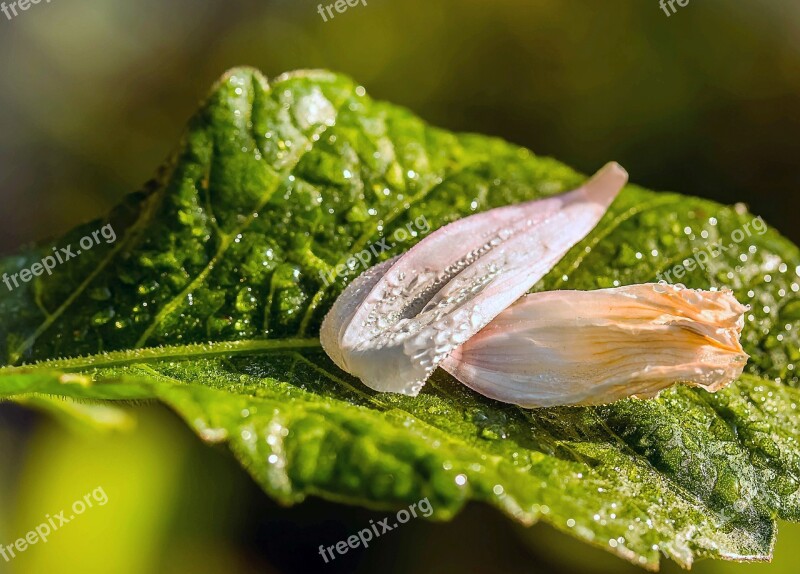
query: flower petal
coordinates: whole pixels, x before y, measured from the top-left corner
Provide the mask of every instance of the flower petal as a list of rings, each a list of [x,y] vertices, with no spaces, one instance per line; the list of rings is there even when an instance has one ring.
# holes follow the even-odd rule
[[[542,277],[579,241],[595,227],[627,180],[627,173],[617,164],[609,163],[578,190],[550,198],[495,209],[464,218],[437,230],[400,257],[370,270],[351,284],[339,298],[323,322],[321,333],[322,346],[337,365],[376,390],[416,395],[429,375],[452,350],[466,341],[527,291]]]
[[[650,397],[678,381],[715,392],[739,377],[748,359],[739,341],[746,307],[740,304],[730,291],[703,291],[663,284],[644,284],[595,291],[555,291],[527,295],[498,316],[484,329],[455,351],[442,363],[442,367],[463,383],[484,395],[502,401],[528,407],[606,403],[629,396]]]

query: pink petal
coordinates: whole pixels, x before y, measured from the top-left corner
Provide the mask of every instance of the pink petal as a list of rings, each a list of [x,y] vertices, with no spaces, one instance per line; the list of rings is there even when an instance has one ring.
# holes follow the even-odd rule
[[[700,291],[662,284],[645,284],[594,291],[554,291],[527,295],[498,316],[484,329],[455,351],[442,363],[442,367],[467,386],[490,398],[527,407],[606,403],[629,396],[650,397],[678,381],[715,392],[740,376],[748,358],[739,341],[746,307],[738,302],[730,291]]]
[[[569,250],[595,227],[627,180],[627,174],[618,164],[609,163],[583,186],[572,192],[549,198],[495,209],[458,220],[434,232],[402,256],[372,269],[352,283],[338,299],[323,322],[320,336],[324,349],[339,367],[359,378],[375,390],[417,395],[429,375],[441,361],[525,293],[555,265]]]

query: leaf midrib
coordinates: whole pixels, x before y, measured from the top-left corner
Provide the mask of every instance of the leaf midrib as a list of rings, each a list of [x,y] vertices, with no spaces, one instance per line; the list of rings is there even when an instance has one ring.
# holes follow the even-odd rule
[[[250,353],[264,353],[303,349],[316,349],[321,348],[320,342],[317,338],[295,339],[284,339],[244,340],[226,342],[203,343],[177,346],[167,346],[132,349],[85,356],[41,361],[27,365],[1,367],[0,376],[14,374],[29,373],[42,370],[56,370],[68,372],[77,371],[89,368],[106,368],[133,364],[197,358],[205,358]]]

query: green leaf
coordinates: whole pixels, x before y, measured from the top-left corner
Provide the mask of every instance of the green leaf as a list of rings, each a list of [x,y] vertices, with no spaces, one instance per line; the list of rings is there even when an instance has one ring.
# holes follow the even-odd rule
[[[717,395],[677,386],[651,401],[627,400],[603,407],[527,410],[487,400],[438,370],[418,398],[375,393],[335,367],[318,346],[317,332],[323,316],[343,287],[364,269],[354,254],[371,265],[404,251],[423,236],[420,220],[434,229],[473,212],[566,191],[585,179],[564,165],[504,142],[478,135],[456,135],[430,127],[404,109],[371,100],[347,78],[319,70],[286,74],[269,83],[258,71],[236,68],[218,83],[193,120],[172,158],[143,192],[132,195],[104,221],[88,223],[62,238],[0,261],[0,273],[14,274],[110,222],[118,236],[6,294],[0,306],[0,397],[51,396],[108,401],[156,398],[171,406],[208,442],[225,442],[271,497],[293,504],[310,495],[378,508],[399,508],[428,496],[438,520],[450,518],[469,500],[488,502],[526,525],[540,519],[634,562],[655,568],[662,553],[685,565],[702,556],[736,559],[768,559],[774,542],[777,518],[800,519],[800,455],[795,366],[799,358],[798,248],[760,224],[741,206],[727,207],[696,198],[626,187],[601,224],[534,289],[591,288],[650,281],[713,243],[719,253],[681,278],[689,287],[732,287],[741,301],[752,304],[743,338],[751,360],[746,376]]]

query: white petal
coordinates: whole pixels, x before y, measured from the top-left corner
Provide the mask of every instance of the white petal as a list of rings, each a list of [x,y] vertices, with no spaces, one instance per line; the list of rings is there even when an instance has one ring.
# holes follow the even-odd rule
[[[610,163],[583,186],[572,192],[549,198],[491,210],[456,221],[436,231],[399,258],[371,270],[348,287],[326,317],[321,330],[322,345],[337,365],[376,390],[416,395],[429,375],[442,360],[526,292],[540,279],[579,241],[595,227],[627,180],[627,174],[618,164]]]

